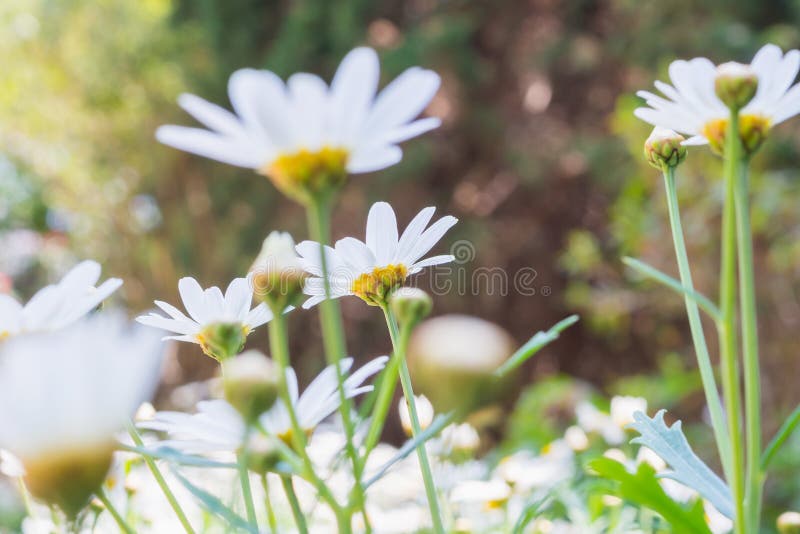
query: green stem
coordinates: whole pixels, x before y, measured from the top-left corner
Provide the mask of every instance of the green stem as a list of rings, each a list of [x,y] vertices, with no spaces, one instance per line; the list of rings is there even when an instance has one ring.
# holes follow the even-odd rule
[[[739,140],[738,113],[732,113],[728,125],[726,136],[724,165],[725,185],[725,198],[722,220],[722,257],[720,279],[720,309],[722,318],[719,329],[723,391],[730,435],[731,451],[731,472],[730,483],[735,509],[734,528],[736,534],[746,534],[746,523],[744,507],[744,457],[740,417],[741,411],[741,399],[736,327],[736,240],[735,187],[741,156],[741,145]]]
[[[319,305],[321,326],[327,362],[336,365],[337,387],[340,403],[339,411],[346,439],[345,449],[353,468],[355,481],[352,494],[356,509],[361,510],[366,526],[369,531],[369,521],[365,508],[365,493],[362,483],[362,465],[354,443],[355,427],[351,414],[351,400],[347,397],[344,387],[344,375],[338,364],[346,355],[346,346],[339,302],[331,298],[328,266],[324,246],[331,241],[330,225],[332,205],[332,197],[318,198],[309,205],[307,210],[309,231],[312,239],[320,244],[320,262],[326,298]]]
[[[289,353],[287,329],[287,317],[280,310],[272,309],[274,316],[268,325],[270,335],[269,339],[271,352],[279,367],[279,394],[289,416],[291,427],[290,438],[293,449],[300,457],[302,461],[304,478],[314,485],[320,496],[331,508],[337,518],[344,515],[349,519],[348,510],[343,509],[338,503],[330,490],[322,479],[316,473],[312,461],[307,452],[306,434],[299,422],[294,404],[290,396],[286,380],[286,370],[290,358]]]
[[[709,408],[715,440],[726,477],[730,481],[732,473],[730,443],[727,436],[727,430],[720,396],[718,390],[702,324],[698,305],[695,300],[686,295],[685,304],[707,404]],[[665,167],[664,176],[668,208],[673,241],[682,285],[689,290],[694,291],[693,281],[681,222],[675,179],[675,167]]]
[[[265,505],[269,527],[272,533],[277,533],[278,531],[277,522],[273,506],[271,500],[269,485],[267,473],[262,473],[260,477],[263,490],[265,494]]]
[[[166,482],[155,461],[152,457],[145,455],[141,455],[160,488],[187,534],[196,534],[190,523],[186,515]],[[128,422],[127,429],[133,441],[137,447],[144,447],[144,443],[138,431],[132,422]]]
[[[405,358],[407,345],[411,330],[408,326],[404,325],[403,329],[399,332],[396,319],[386,304],[382,306],[393,344],[395,354],[400,363],[400,379],[403,392],[408,408],[412,426],[412,435],[416,438],[422,431],[419,421],[410,374]],[[416,448],[433,524],[434,532],[441,534],[445,532],[443,526],[437,493],[424,441],[420,441]]]
[[[362,462],[366,463],[369,455],[377,444],[382,433],[387,416],[391,406],[394,395],[401,358],[398,353],[394,352],[381,375],[374,409],[364,444],[365,448],[362,458]]]
[[[756,301],[753,258],[752,235],[750,220],[749,191],[747,161],[743,159],[739,164],[739,171],[736,176],[735,193],[739,271],[740,304],[742,317],[742,332],[746,427],[747,439],[747,485],[745,500],[748,519],[748,532],[758,532],[760,513],[763,478],[761,463],[760,380]]]
[[[246,447],[243,447],[243,452],[238,455],[238,469],[244,503],[245,505],[247,518],[249,523],[257,532],[258,526],[255,511],[255,507],[250,482],[249,471],[247,467],[247,456]],[[247,443],[247,437],[245,437],[244,443]]]
[[[305,519],[292,483],[291,476],[281,476],[281,481],[288,500],[299,532],[302,534],[307,534],[308,530]]]
[[[99,490],[96,494],[97,498],[102,502],[105,507],[110,513],[122,532],[126,534],[134,534],[135,531],[126,523],[122,516],[114,506],[103,490]]]

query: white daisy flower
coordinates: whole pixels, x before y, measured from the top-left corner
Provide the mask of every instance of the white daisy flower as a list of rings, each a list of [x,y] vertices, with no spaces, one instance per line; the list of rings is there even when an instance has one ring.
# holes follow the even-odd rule
[[[646,100],[648,107],[635,109],[635,115],[646,122],[692,136],[683,143],[689,145],[701,145],[710,143],[715,150],[722,151],[722,141],[730,112],[728,108],[718,97],[715,91],[715,79],[720,75],[726,75],[732,71],[741,72],[750,71],[758,77],[758,86],[755,96],[740,112],[740,128],[747,148],[754,150],[770,128],[800,113],[800,84],[792,85],[800,68],[800,50],[791,50],[784,55],[780,48],[772,44],[767,44],[758,51],[749,66],[728,63],[717,67],[707,58],[699,57],[688,61],[680,60],[672,62],[669,68],[669,75],[673,85],[656,80],[655,86],[664,96],[645,91],[638,91],[638,95]]]
[[[186,315],[175,307],[163,301],[155,301],[156,306],[168,314],[168,318],[155,312],[140,316],[136,320],[140,323],[172,332],[176,334],[163,338],[190,342],[199,344],[205,353],[219,360],[235,355],[240,351],[248,334],[254,329],[272,320],[272,314],[268,307],[263,303],[251,309],[252,294],[251,275],[246,278],[235,278],[229,285],[224,294],[218,287],[214,286],[204,290],[193,277],[185,277],[180,280],[178,285],[180,296],[189,315]]]
[[[25,333],[52,331],[66,326],[76,321],[94,309],[106,298],[122,285],[122,280],[112,277],[96,287],[101,271],[100,265],[94,261],[87,260],[76,265],[57,283],[43,287],[24,305],[8,295],[0,294],[0,341],[9,337]]]
[[[399,238],[395,213],[387,202],[377,202],[371,208],[367,217],[366,242],[350,237],[338,240],[333,248],[325,246],[329,286],[331,299],[347,295],[357,295],[370,304],[377,305],[382,303],[391,290],[401,285],[408,276],[418,273],[424,268],[454,261],[454,255],[440,255],[422,259],[458,220],[452,216],[444,216],[425,230],[436,209],[432,207],[425,208],[417,214]],[[306,271],[313,276],[306,281],[305,292],[312,297],[303,304],[303,308],[309,308],[325,299],[325,291],[319,242],[305,241],[296,246]]]
[[[100,314],[53,333],[17,336],[0,347],[0,445],[18,458],[24,467],[28,489],[35,495],[51,504],[57,504],[68,514],[77,513],[108,472],[115,444],[115,434],[122,430],[139,405],[150,397],[157,384],[162,349],[157,335],[144,328],[129,328],[125,319],[117,314]]]
[[[244,69],[234,72],[229,81],[228,92],[235,114],[193,95],[180,95],[179,105],[210,129],[163,125],[156,133],[158,141],[176,148],[236,166],[251,168],[270,177],[284,192],[292,193],[292,182],[303,182],[312,188],[321,173],[341,177],[345,172],[362,173],[382,169],[400,162],[403,153],[397,144],[440,126],[439,118],[415,119],[425,108],[438,90],[441,78],[434,72],[417,67],[409,68],[378,94],[379,60],[374,50],[362,47],[353,50],[343,59],[329,87],[319,76],[307,73],[295,73],[285,83],[274,73],[264,70]]]
[[[236,451],[241,445],[245,434],[245,423],[238,411],[225,400],[199,401],[196,414],[166,411],[157,412],[152,420],[139,423],[139,427],[168,433],[170,438],[155,444],[177,449],[189,454]],[[331,365],[326,368],[311,382],[302,395],[298,395],[298,384],[296,374],[292,368],[286,368],[287,387],[300,425],[308,436],[325,419],[340,407],[336,369]],[[268,434],[276,436],[287,442],[291,439],[291,423],[286,405],[280,399],[258,419],[262,427]],[[388,360],[385,355],[369,362],[346,378],[344,382],[345,397],[350,398],[373,390],[373,385],[363,386],[364,381],[382,370]],[[353,365],[353,358],[344,358],[339,364],[340,371],[345,375]]]

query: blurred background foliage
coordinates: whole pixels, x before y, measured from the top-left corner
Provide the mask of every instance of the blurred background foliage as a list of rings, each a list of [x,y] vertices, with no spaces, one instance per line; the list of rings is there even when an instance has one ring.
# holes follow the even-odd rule
[[[465,284],[436,298],[436,311],[470,313],[500,323],[520,341],[575,311],[584,319],[524,370],[528,381],[541,380],[553,400],[569,394],[572,375],[609,393],[647,394],[652,406],[668,407],[676,416],[700,421],[703,406],[681,298],[634,277],[619,261],[624,254],[637,257],[669,273],[676,273],[660,176],[642,160],[641,146],[650,128],[633,117],[636,91],[665,76],[670,60],[704,54],[716,60],[747,60],[767,40],[788,49],[800,46],[800,0],[685,1],[587,0],[343,0],[335,2],[300,0],[4,0],[0,12],[0,289],[24,296],[77,258],[94,257],[126,282],[121,297],[134,312],[148,308],[155,297],[175,302],[177,278],[193,274],[205,285],[222,284],[246,271],[268,230],[281,229],[305,239],[304,214],[260,176],[160,146],[152,136],[159,123],[191,124],[174,100],[184,90],[226,105],[226,80],[232,71],[245,66],[268,68],[284,76],[302,69],[330,77],[343,54],[362,43],[380,51],[385,82],[413,64],[440,71],[444,84],[427,112],[444,119],[441,129],[406,144],[404,161],[386,172],[351,178],[334,217],[334,236],[362,235],[365,213],[373,200],[390,199],[403,223],[427,204],[461,219],[448,242],[469,241],[468,261],[457,266],[469,281],[476,269],[500,267],[510,274],[509,288]],[[779,127],[754,162],[754,197],[765,406],[769,433],[800,399],[797,394],[800,254],[797,171],[800,160],[800,120]],[[679,173],[679,191],[696,284],[706,294],[716,297],[721,163],[706,150],[693,150]],[[352,352],[362,357],[389,350],[380,316],[353,298],[343,303]],[[210,375],[215,365],[188,346],[169,378],[175,384]],[[320,346],[304,338],[293,350],[306,376],[321,367]],[[534,421],[542,398],[524,393],[511,420]],[[292,328],[317,335],[315,316],[297,313]],[[535,269],[525,292],[515,291],[513,275],[525,267]],[[509,433],[512,440],[532,439],[522,421]]]

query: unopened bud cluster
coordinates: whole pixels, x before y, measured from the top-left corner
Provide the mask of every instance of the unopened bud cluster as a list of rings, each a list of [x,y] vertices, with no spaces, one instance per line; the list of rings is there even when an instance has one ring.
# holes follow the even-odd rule
[[[279,370],[276,364],[261,352],[254,350],[249,350],[236,357],[225,360],[222,364],[223,384],[224,394],[227,401],[236,408],[245,420],[250,423],[256,421],[259,416],[271,408],[276,400],[279,389]]]
[[[653,166],[661,170],[677,166],[685,159],[687,152],[686,148],[682,143],[686,140],[683,136],[671,130],[659,127],[656,127],[645,142],[644,151],[647,161]]]
[[[758,87],[758,77],[750,66],[734,62],[729,62],[718,66],[714,86],[716,94],[724,104],[733,110],[738,111],[749,103],[755,95]]]

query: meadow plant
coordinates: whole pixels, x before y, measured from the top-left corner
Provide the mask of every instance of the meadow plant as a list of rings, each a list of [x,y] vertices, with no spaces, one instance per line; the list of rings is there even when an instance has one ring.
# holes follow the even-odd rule
[[[578,319],[573,315],[518,347],[502,328],[475,318],[454,315],[425,320],[434,311],[431,296],[412,285],[415,274],[456,259],[450,254],[429,255],[458,221],[448,214],[431,223],[436,208],[424,207],[401,232],[390,203],[373,203],[366,217],[364,239],[349,236],[331,243],[331,214],[350,175],[381,170],[402,161],[400,143],[439,126],[437,117],[418,118],[439,88],[438,74],[418,67],[408,69],[379,92],[379,59],[373,50],[359,47],[345,56],[330,85],[314,74],[298,73],[283,81],[270,71],[243,69],[230,76],[229,93],[234,113],[193,95],[181,95],[178,103],[208,129],[163,125],[156,138],[173,147],[255,171],[307,211],[309,239],[297,243],[288,233],[270,232],[251,268],[222,290],[184,277],[177,284],[185,312],[161,300],[132,327],[120,314],[106,310],[84,317],[122,283],[114,278],[97,287],[99,265],[85,261],[25,305],[0,294],[0,441],[3,472],[17,479],[26,510],[18,518],[23,531],[222,532],[652,532],[760,532],[763,485],[772,459],[800,421],[800,411],[793,414],[766,448],[762,441],[758,340],[747,168],[772,127],[800,112],[800,85],[791,86],[800,66],[800,53],[766,45],[748,65],[728,63],[718,66],[703,58],[674,62],[668,69],[673,85],[655,82],[664,96],[641,92],[648,105],[635,114],[656,127],[644,145],[647,161],[662,171],[680,281],[634,259],[625,260],[633,269],[676,290],[684,299],[722,475],[717,475],[692,449],[679,421],[668,426],[663,409],[650,418],[644,397],[616,396],[606,406],[580,397],[568,411],[569,427],[539,448],[497,448],[477,427],[524,363]],[[692,146],[708,145],[724,162],[719,303],[695,290],[681,224],[676,174]],[[149,405],[163,348],[178,341],[195,344],[218,364],[220,377],[212,397],[198,401],[191,411],[156,411]],[[384,317],[391,353],[358,366],[349,354],[338,299],[357,297]],[[296,313],[319,313],[323,343],[322,371],[301,391],[289,342],[289,322]],[[409,440],[398,448],[381,441],[388,417],[396,413]],[[700,312],[708,314],[719,335],[719,367],[712,360]],[[265,324],[270,338],[266,348],[244,350],[251,332]],[[797,531],[797,513],[787,512],[777,520],[781,532]],[[403,398],[394,403],[398,380]],[[161,345],[156,330],[168,332]]]

